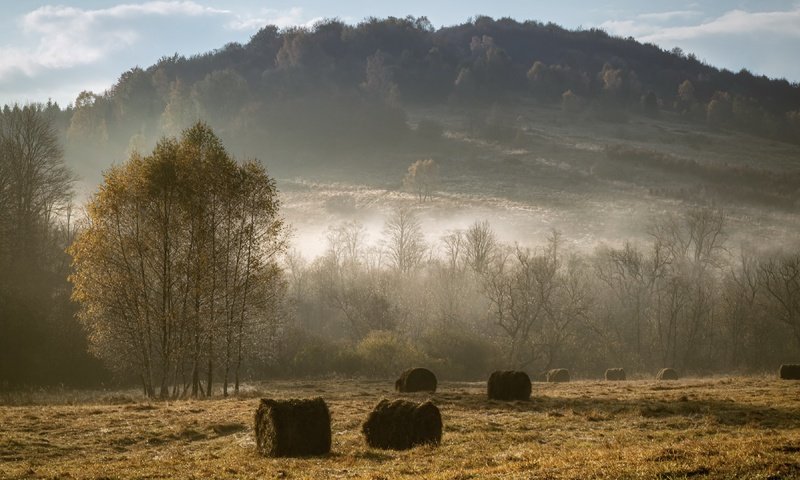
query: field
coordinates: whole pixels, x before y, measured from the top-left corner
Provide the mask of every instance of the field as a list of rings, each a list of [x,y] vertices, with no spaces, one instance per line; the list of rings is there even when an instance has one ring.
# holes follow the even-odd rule
[[[800,478],[800,382],[781,381],[773,377],[717,377],[666,382],[639,380],[625,382],[577,381],[566,384],[535,384],[531,402],[496,402],[485,399],[485,383],[443,382],[432,398],[442,411],[444,426],[443,443],[438,447],[420,447],[403,452],[368,449],[359,428],[369,411],[382,398],[396,398],[391,382],[345,380],[274,382],[249,386],[238,398],[149,402],[132,392],[65,392],[0,395],[0,478],[415,478],[452,479],[483,478]],[[252,431],[252,416],[261,395],[278,398],[323,396],[332,413],[333,445],[330,456],[304,459],[270,459],[257,456]],[[422,400],[429,395],[416,394],[403,397]]]

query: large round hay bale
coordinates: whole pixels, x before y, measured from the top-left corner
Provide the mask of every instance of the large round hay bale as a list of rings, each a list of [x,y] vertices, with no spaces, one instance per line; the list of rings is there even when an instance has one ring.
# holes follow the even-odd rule
[[[291,457],[321,455],[329,453],[331,448],[331,422],[329,410],[325,402],[321,397],[312,399],[298,399],[284,400],[262,399],[255,415],[255,435],[258,452],[265,456],[274,457]]]
[[[679,376],[675,370],[671,368],[662,368],[658,373],[656,377],[657,380],[678,380]]]
[[[383,399],[376,405],[361,428],[370,447],[385,449],[403,450],[424,444],[433,444],[437,445],[441,442],[442,430],[442,419],[438,408],[432,402],[417,403],[404,400],[397,400],[391,401]]]
[[[605,380],[610,381],[622,381],[626,380],[626,371],[622,368],[610,368],[605,371]]]
[[[529,400],[532,388],[530,377],[524,372],[520,371],[496,371],[491,374],[487,384],[487,391],[489,399],[508,401],[515,400]]]
[[[396,391],[404,393],[417,392],[436,392],[437,380],[433,372],[425,368],[411,368],[404,371],[395,383],[395,387]]]
[[[547,372],[547,382],[570,382],[570,375],[568,369],[552,369]]]
[[[779,378],[787,380],[800,380],[800,364],[784,364],[780,366],[779,374]]]

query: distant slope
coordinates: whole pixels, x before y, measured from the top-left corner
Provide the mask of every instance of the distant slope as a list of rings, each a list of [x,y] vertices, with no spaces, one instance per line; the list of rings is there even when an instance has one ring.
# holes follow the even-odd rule
[[[463,199],[476,195],[513,208],[583,209],[590,213],[563,217],[588,227],[607,213],[615,218],[577,234],[613,238],[624,221],[643,223],[651,211],[679,208],[681,204],[712,204],[768,212],[763,222],[793,231],[795,220],[784,219],[796,210],[800,132],[800,85],[743,72],[734,73],[704,64],[692,56],[612,36],[598,30],[570,31],[553,24],[479,17],[467,23],[435,30],[425,18],[371,19],[352,26],[332,19],[309,29],[264,27],[246,45],[231,43],[218,50],[193,57],[165,57],[151,67],[130,69],[107,93],[84,92],[71,107],[55,112],[67,145],[68,161],[84,180],[84,192],[94,188],[104,167],[123,160],[134,149],[146,151],[163,135],[174,135],[198,119],[209,123],[237,155],[261,158],[278,178],[360,185],[386,192],[399,192],[406,167],[416,159],[432,157],[441,165],[441,191],[459,205],[475,205]],[[607,211],[615,199],[625,202],[623,210]],[[741,211],[743,225],[753,211]],[[617,215],[627,207],[636,215]],[[338,195],[335,187],[322,195]]]

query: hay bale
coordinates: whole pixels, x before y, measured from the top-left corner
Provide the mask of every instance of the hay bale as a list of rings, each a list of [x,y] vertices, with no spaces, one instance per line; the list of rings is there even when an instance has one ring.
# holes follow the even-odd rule
[[[800,364],[784,364],[780,366],[779,374],[779,378],[787,380],[800,380]]]
[[[671,368],[662,368],[658,373],[656,377],[657,380],[678,380],[679,376],[675,370]]]
[[[626,374],[624,368],[610,368],[605,371],[605,380],[610,381],[622,381],[626,380]]]
[[[404,371],[395,383],[395,390],[403,393],[418,392],[422,391],[427,392],[436,392],[437,380],[435,375],[430,370],[423,368],[411,368]]]
[[[255,415],[255,435],[258,452],[265,456],[272,457],[293,457],[329,454],[331,446],[331,423],[329,410],[325,402],[321,397],[313,399],[298,399],[284,400],[262,399]]]
[[[570,375],[568,369],[552,369],[547,372],[547,382],[570,382]]]
[[[529,400],[530,398],[532,387],[529,376],[525,372],[519,371],[496,371],[491,374],[487,384],[488,399],[493,399],[506,401],[517,400]]]
[[[403,400],[390,401],[383,398],[376,406],[370,414],[362,427],[367,443],[370,447],[384,449],[405,450],[418,445],[427,444],[437,445],[441,442],[442,430],[442,419],[438,408],[428,400],[422,404]]]

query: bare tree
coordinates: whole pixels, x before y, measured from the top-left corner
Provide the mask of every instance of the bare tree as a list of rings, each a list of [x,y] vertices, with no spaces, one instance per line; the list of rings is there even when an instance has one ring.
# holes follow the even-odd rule
[[[552,244],[542,251],[536,252],[516,246],[512,252],[497,256],[484,275],[484,291],[490,303],[489,318],[505,333],[509,341],[507,360],[510,366],[523,367],[534,361],[541,353],[535,350],[534,332],[539,329],[551,305],[556,288],[558,267],[557,245]]]
[[[57,134],[52,124],[38,105],[29,105],[22,107],[6,108],[0,115],[0,205],[0,239],[5,239],[9,249],[20,260],[37,256],[35,239],[46,238],[47,230],[52,221],[68,207],[71,199],[73,178],[63,162],[63,152],[59,144]]]
[[[477,273],[481,274],[485,271],[497,249],[497,242],[496,237],[488,221],[477,221],[471,225],[464,234],[466,243],[466,261],[470,268]]]
[[[759,271],[763,286],[768,298],[770,309],[780,321],[787,325],[793,332],[796,341],[800,346],[800,254],[789,254],[770,259],[761,264]]]
[[[427,248],[420,223],[413,211],[406,208],[398,208],[387,220],[384,227],[384,240],[389,259],[396,270],[403,274],[407,274],[419,265],[423,259]]]

